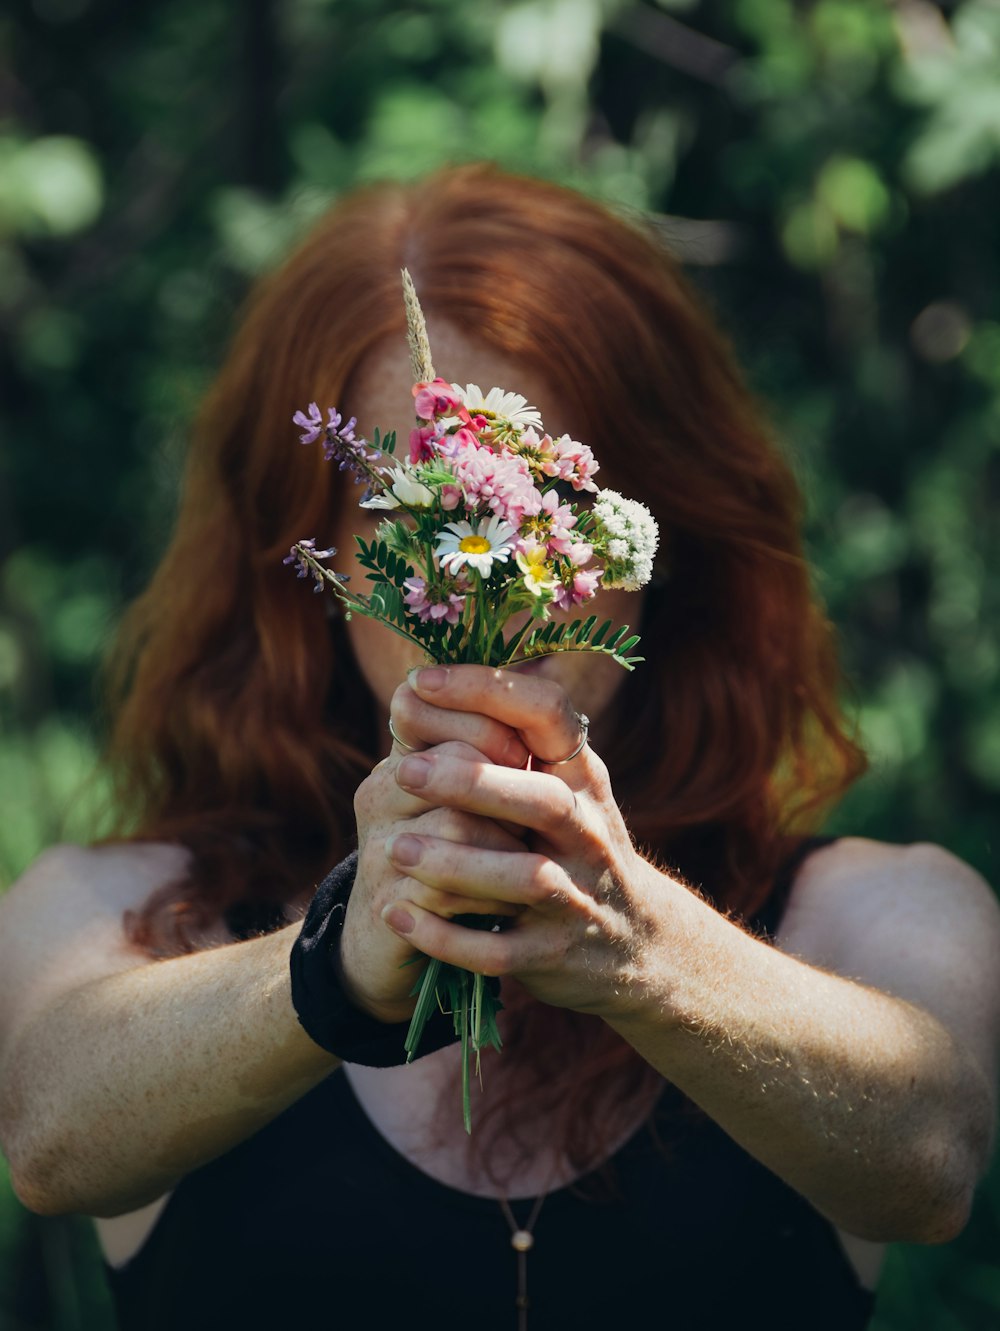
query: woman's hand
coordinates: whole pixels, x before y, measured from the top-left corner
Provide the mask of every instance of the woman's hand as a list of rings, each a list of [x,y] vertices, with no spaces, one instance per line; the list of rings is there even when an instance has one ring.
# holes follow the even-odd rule
[[[685,891],[649,866],[634,848],[611,791],[606,767],[587,746],[568,764],[560,761],[580,744],[581,721],[561,686],[540,676],[473,666],[418,670],[412,678],[410,701],[400,690],[393,702],[396,730],[408,744],[418,731],[443,738],[474,734],[496,747],[515,735],[534,756],[532,771],[485,761],[479,753],[453,741],[403,756],[392,768],[392,779],[408,796],[463,815],[526,828],[526,843],[487,845],[411,823],[394,831],[386,849],[398,874],[396,895],[382,914],[388,924],[416,950],[488,975],[513,975],[541,1001],[605,1015],[627,1011],[644,992],[644,963],[651,941],[661,935],[671,889]],[[459,893],[493,913],[502,902],[510,914],[510,924],[497,934],[468,930],[456,925],[421,892]]]
[[[446,888],[405,877],[387,858],[386,845],[409,832],[441,845],[456,844],[496,854],[523,847],[515,832],[486,817],[456,807],[436,806],[436,801],[405,791],[395,778],[404,750],[399,744],[359,787],[355,799],[359,844],[358,869],[345,920],[339,962],[345,986],[356,1004],[385,1022],[405,1020],[412,1014],[415,1001],[410,995],[420,969],[406,964],[419,952],[419,945],[398,935],[381,918],[386,908],[402,899],[408,909],[421,909],[445,920],[461,914],[515,915],[519,906],[477,891],[469,895],[459,881]],[[509,728],[485,718],[470,718],[452,729],[453,738],[435,749],[442,758],[473,768],[508,763],[525,765],[528,751]],[[414,750],[443,738],[436,718],[393,704],[393,727]],[[413,695],[408,685],[399,691]]]

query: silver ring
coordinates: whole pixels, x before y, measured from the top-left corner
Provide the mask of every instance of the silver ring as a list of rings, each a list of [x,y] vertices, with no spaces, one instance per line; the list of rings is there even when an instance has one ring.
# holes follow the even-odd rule
[[[577,758],[587,744],[589,736],[590,720],[585,714],[577,713],[577,720],[581,728],[581,738],[575,749],[567,756],[558,760],[547,760],[535,755],[536,760],[548,766],[563,765],[572,761]]]
[[[388,724],[388,728],[393,740],[403,749],[409,751],[416,751],[415,747],[403,741],[396,731],[394,727],[392,719],[390,714]]]

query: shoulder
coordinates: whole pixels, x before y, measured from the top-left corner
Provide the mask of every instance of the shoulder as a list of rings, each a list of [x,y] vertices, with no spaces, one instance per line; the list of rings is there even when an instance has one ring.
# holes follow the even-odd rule
[[[123,930],[123,913],[140,907],[153,890],[186,874],[187,854],[180,846],[146,843],[122,843],[95,847],[59,845],[43,853],[0,898],[0,1036],[44,1004],[92,980],[149,963],[150,958],[130,945]]]
[[[966,1041],[980,1057],[989,1076],[994,1076],[1000,1029],[1000,904],[988,883],[973,868],[942,847],[928,843],[894,845],[849,836],[810,854],[796,875],[777,939],[780,948],[809,962],[923,1006]]]
[[[187,873],[188,854],[182,846],[161,843],[123,842],[90,847],[68,844],[58,845],[44,851],[0,898],[0,910],[5,921],[16,918],[23,922],[44,914],[51,926],[51,911],[58,906],[60,914],[84,921],[114,913],[119,916],[126,910],[139,906],[153,890]]]
[[[896,845],[855,837],[845,837],[815,851],[799,866],[779,933],[783,944],[792,939],[835,950],[840,942],[882,925],[897,926],[904,920],[919,928],[932,922],[946,935],[950,919],[941,915],[944,906],[963,923],[974,917],[994,927],[1000,920],[1000,909],[993,891],[979,873],[943,847],[929,843]]]

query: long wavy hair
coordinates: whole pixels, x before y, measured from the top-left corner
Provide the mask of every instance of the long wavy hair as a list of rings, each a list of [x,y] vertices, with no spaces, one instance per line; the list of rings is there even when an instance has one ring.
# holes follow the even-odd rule
[[[124,621],[109,673],[114,722],[108,758],[118,781],[123,836],[181,843],[191,851],[191,875],[158,891],[126,924],[133,942],[157,955],[191,948],[193,935],[236,907],[275,907],[301,894],[354,844],[353,793],[377,757],[371,703],[340,629],[326,620],[324,603],[281,564],[294,540],[330,530],[342,476],[313,449],[298,448],[289,419],[311,399],[351,409],[344,392],[363,358],[387,337],[405,335],[398,271],[408,266],[427,312],[514,359],[539,367],[587,423],[587,440],[618,487],[650,504],[666,537],[670,572],[647,597],[641,630],[646,661],[618,691],[614,745],[603,754],[636,840],[727,911],[749,918],[764,902],[792,837],[810,830],[865,765],[837,704],[839,676],[831,627],[815,598],[801,547],[799,490],[722,338],[676,265],[648,229],[564,188],[480,165],[445,169],[416,184],[379,183],[353,192],[329,212],[288,260],[252,292],[228,356],[196,422],[176,531],[159,569]],[[641,1082],[634,1054],[583,1024],[587,1057],[536,1067],[536,1092],[558,1104],[570,1081],[577,1092]],[[569,1158],[585,1158],[596,1115],[566,1116]],[[536,1013],[522,1003],[522,1064],[530,1073]]]

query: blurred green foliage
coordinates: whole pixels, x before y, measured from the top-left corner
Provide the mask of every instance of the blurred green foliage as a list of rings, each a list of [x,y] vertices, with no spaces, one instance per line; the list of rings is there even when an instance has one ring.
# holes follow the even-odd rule
[[[103,791],[91,772],[97,738],[94,672],[120,607],[142,585],[170,529],[187,423],[220,355],[246,281],[275,261],[328,202],[359,179],[418,174],[445,160],[484,158],[568,182],[622,207],[650,210],[729,330],[800,471],[820,589],[839,628],[871,768],[831,825],[892,841],[937,840],[998,881],[993,829],[1000,782],[1000,625],[997,565],[1000,501],[1000,77],[1000,3],[848,0],[537,0],[388,4],[381,0],[148,0],[13,0],[0,19],[7,96],[0,128],[0,356],[6,391],[0,430],[0,885],[13,879],[45,843],[98,832]],[[974,1331],[1000,1323],[1000,1185],[992,1178],[961,1241],[941,1250],[894,1249],[881,1289],[876,1331]],[[0,1199],[0,1326],[60,1330],[107,1325],[88,1231],[75,1223],[28,1221],[5,1190]]]

